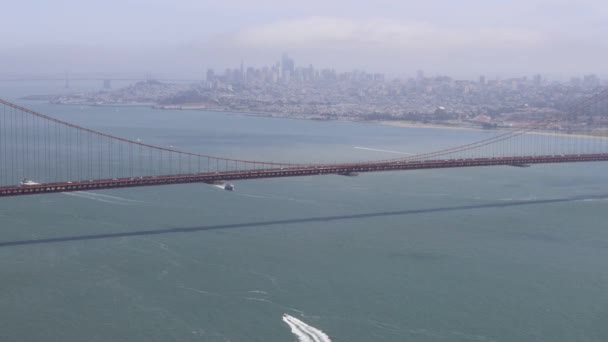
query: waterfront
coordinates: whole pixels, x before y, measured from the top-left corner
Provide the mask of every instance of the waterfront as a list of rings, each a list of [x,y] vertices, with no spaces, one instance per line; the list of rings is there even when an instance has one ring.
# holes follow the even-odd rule
[[[608,336],[608,292],[606,211],[608,164],[593,163],[537,166],[525,169],[509,167],[379,173],[352,177],[327,176],[238,182],[234,194],[207,185],[177,186],[5,199],[0,207],[1,242],[128,232],[139,233],[131,237],[74,241],[0,248],[0,271],[3,276],[0,294],[0,336],[3,341],[109,341],[292,341],[296,339],[283,319],[285,313],[323,331],[334,341],[604,341]],[[119,108],[60,106],[27,102],[32,109],[107,132],[160,145],[225,156],[258,159],[312,161],[361,160],[396,156],[390,152],[415,153],[477,140],[493,132],[365,125],[355,123],[286,120],[194,111],[157,111],[146,108]],[[159,234],[149,232],[173,228],[189,228],[191,232]]]

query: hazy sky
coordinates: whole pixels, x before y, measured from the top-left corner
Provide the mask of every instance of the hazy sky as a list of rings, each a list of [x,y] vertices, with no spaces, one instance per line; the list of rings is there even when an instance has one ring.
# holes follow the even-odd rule
[[[299,65],[313,64],[318,67],[334,67],[340,70],[361,69],[408,75],[421,68],[429,74],[448,74],[460,77],[472,77],[479,74],[496,75],[520,75],[538,72],[560,76],[593,72],[608,75],[608,2],[604,0],[449,0],[376,0],[372,1],[322,0],[291,1],[285,0],[173,0],[110,0],[98,1],[76,0],[23,0],[5,2],[0,20],[0,73],[62,73],[65,69],[74,72],[123,72],[201,76],[209,66],[218,69],[237,66],[243,58],[246,65],[262,66],[275,62],[283,51],[290,53]]]

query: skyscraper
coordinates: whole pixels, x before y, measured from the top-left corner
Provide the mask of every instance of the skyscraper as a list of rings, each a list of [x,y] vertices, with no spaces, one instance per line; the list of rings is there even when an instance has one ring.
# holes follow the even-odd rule
[[[590,75],[585,75],[583,79],[583,85],[587,88],[591,89],[599,86],[601,82],[598,76],[594,74],[588,74]]]
[[[417,79],[419,80],[423,80],[424,78],[424,71],[422,70],[418,70],[417,73]]]
[[[284,53],[282,57],[282,63],[281,61],[282,71],[282,75],[283,79],[289,79],[292,75],[295,69],[295,64],[294,60],[287,55],[287,53]]]
[[[536,74],[535,76],[534,74],[533,81],[535,86],[541,86],[541,85],[543,81],[542,75],[538,74]]]
[[[215,73],[213,69],[208,69],[206,75],[206,80],[210,82],[214,81],[215,79]]]

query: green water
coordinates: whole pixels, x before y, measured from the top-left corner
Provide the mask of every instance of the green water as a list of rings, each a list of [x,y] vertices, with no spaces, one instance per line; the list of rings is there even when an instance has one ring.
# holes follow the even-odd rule
[[[0,199],[0,341],[296,341],[282,317],[285,312],[328,334],[332,341],[608,341],[608,163],[533,166],[529,168],[503,167],[366,174],[358,177],[325,176],[236,182],[233,194],[209,185],[171,186]],[[33,102],[21,102],[33,109],[115,134],[198,152],[255,159],[324,161],[396,157],[392,154],[353,148],[362,147],[411,153],[473,141],[491,133],[469,131],[397,128],[363,124],[269,119],[200,112],[157,111],[141,108],[99,108],[54,106]],[[54,238],[61,241],[34,244],[30,241]]]

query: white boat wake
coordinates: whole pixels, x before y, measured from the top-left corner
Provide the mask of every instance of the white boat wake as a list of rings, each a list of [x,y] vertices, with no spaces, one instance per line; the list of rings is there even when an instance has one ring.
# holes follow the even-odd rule
[[[330,342],[331,340],[327,334],[320,330],[307,324],[300,320],[294,317],[284,313],[282,320],[290,327],[292,333],[298,338],[299,342]]]
[[[137,203],[146,203],[142,201],[125,198],[97,193],[82,191],[78,191],[80,192],[76,192],[76,193],[88,195],[95,197],[99,197],[104,198],[121,201]]]
[[[62,194],[70,196],[92,200],[105,203],[120,205],[132,205],[136,203],[144,203],[144,202],[113,196],[81,191],[75,192],[63,192]]]
[[[239,194],[237,195],[242,197],[259,198],[263,198],[270,199],[270,197],[261,196],[257,195],[247,194]]]
[[[230,183],[226,182],[225,182],[221,184],[208,184],[211,185],[213,187],[220,189],[229,191],[233,191],[234,189],[234,185]]]

